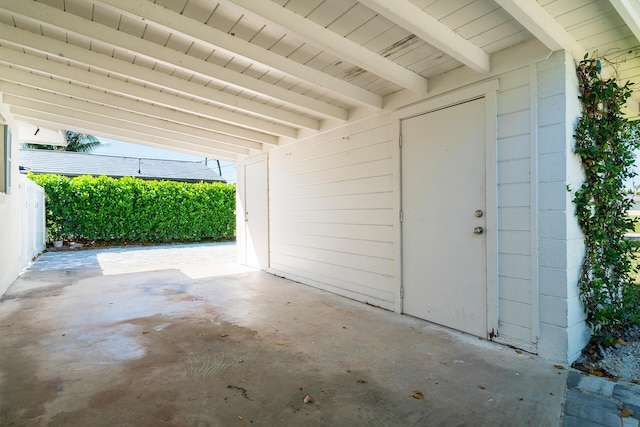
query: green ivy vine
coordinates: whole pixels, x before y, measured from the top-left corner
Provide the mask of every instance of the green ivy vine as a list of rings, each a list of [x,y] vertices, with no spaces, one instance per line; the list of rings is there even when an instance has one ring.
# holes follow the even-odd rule
[[[632,137],[632,127],[621,111],[631,93],[631,82],[621,85],[613,78],[604,79],[601,74],[601,61],[586,57],[577,65],[582,112],[575,134],[575,153],[581,158],[586,180],[575,193],[576,215],[584,235],[586,253],[579,280],[580,297],[586,313],[586,322],[593,332],[593,339],[599,343],[610,343],[631,325],[640,323],[640,287],[632,279],[634,251],[631,242],[625,238],[625,234],[634,228],[634,221],[626,215],[632,203],[625,188],[625,181],[635,175],[633,168],[635,161],[634,151],[640,147],[638,139]]]

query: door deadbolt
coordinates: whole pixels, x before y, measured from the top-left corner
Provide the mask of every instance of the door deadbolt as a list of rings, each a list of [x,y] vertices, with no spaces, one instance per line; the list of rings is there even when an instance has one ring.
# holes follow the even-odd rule
[[[479,218],[482,217],[484,213],[483,212],[482,210],[476,210],[474,214],[476,215],[474,216]]]
[[[473,231],[474,234],[479,235],[483,234],[484,230],[483,227],[477,226],[479,227],[475,227]]]

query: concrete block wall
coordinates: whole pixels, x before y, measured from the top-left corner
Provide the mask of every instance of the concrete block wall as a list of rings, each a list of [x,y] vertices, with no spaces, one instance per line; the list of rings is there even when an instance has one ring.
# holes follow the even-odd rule
[[[531,173],[531,96],[529,67],[525,65],[499,76],[500,82],[498,94],[497,143],[498,223],[499,340],[532,351],[536,351],[535,342],[532,337],[535,333],[537,313],[532,312],[536,309],[532,301],[532,247],[531,243],[532,223],[531,206],[532,202]]]
[[[582,350],[591,338],[591,333],[585,323],[584,309],[579,297],[578,282],[585,254],[584,241],[584,236],[575,217],[575,206],[573,202],[573,194],[567,194],[567,209],[571,215],[567,215],[567,270],[568,280],[567,305],[568,317],[567,321],[568,345],[568,361],[574,361],[579,357]],[[578,120],[581,114],[581,108],[578,100],[579,94],[578,80],[575,70],[576,63],[569,57],[565,64],[567,72],[567,96],[569,100],[566,111],[566,145],[568,154],[567,163],[567,173],[566,180],[569,187],[573,189],[579,188],[585,177],[580,159],[574,153],[575,142],[574,135]]]
[[[572,202],[573,195],[567,190],[567,184],[572,188],[577,188],[583,180],[580,162],[573,153],[573,134],[580,111],[578,99],[578,87],[573,58],[567,52],[556,52],[546,60],[537,64],[538,124],[538,254],[539,306],[540,337],[538,350],[540,355],[556,360],[574,361],[579,355],[581,350],[588,341],[590,334],[584,322],[584,312],[578,296],[577,282],[584,253],[583,237],[575,217],[575,208]]]

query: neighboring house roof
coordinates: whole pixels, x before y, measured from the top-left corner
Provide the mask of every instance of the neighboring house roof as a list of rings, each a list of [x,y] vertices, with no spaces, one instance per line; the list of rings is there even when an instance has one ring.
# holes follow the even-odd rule
[[[140,158],[59,151],[41,150],[26,150],[20,149],[19,166],[26,171],[30,171],[36,174],[56,174],[73,177],[73,176],[90,175],[99,176],[103,175],[116,178],[130,176],[150,180],[168,180],[186,182],[208,182],[225,181],[222,177],[201,162]]]

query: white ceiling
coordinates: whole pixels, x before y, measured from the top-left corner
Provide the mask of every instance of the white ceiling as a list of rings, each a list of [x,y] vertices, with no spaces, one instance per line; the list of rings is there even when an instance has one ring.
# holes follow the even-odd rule
[[[302,133],[314,132],[347,121],[357,109],[374,112],[383,108],[387,97],[402,90],[424,95],[429,93],[429,79],[462,66],[482,75],[491,71],[491,55],[535,37],[551,50],[566,49],[579,59],[587,52],[596,52],[612,61],[620,79],[640,82],[640,6],[636,0],[227,0],[0,0],[0,93],[14,118],[45,128],[74,130],[114,139],[174,149],[229,160],[290,141]]]

